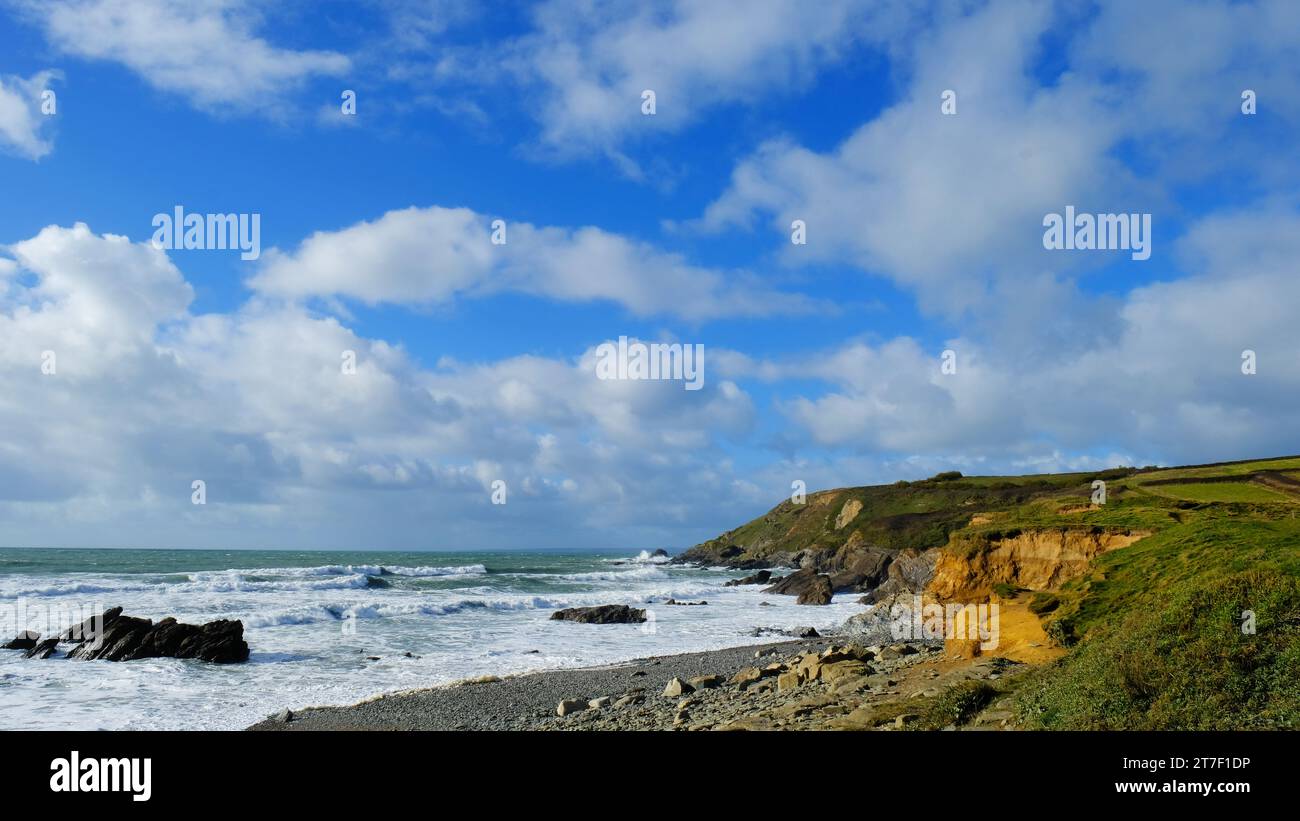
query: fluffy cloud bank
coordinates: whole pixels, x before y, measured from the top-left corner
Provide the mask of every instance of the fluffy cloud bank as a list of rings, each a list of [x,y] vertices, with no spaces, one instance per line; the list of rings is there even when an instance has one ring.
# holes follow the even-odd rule
[[[950,339],[945,347],[955,355],[955,373],[942,371],[942,350],[926,350],[909,337],[876,344],[853,342],[815,356],[765,362],[734,353],[715,358],[715,369],[737,381],[817,380],[825,388],[779,399],[780,410],[808,437],[805,445],[827,449],[852,461],[964,465],[988,473],[1023,466],[1038,470],[1135,464],[1196,462],[1300,452],[1300,340],[1294,332],[1294,313],[1300,297],[1293,261],[1300,248],[1300,213],[1283,208],[1218,214],[1194,225],[1177,249],[1192,275],[1135,289],[1121,300],[1091,303],[1082,294],[1066,294],[1056,306],[1068,310],[1085,305],[1107,332],[1058,344],[1045,329],[1030,348],[976,337]],[[1033,320],[1046,329],[1071,319],[1040,312]],[[1254,353],[1255,373],[1243,372],[1244,352]],[[1006,307],[1007,315],[1023,309],[1021,303]]]
[[[316,315],[292,303],[255,297],[232,314],[191,314],[192,289],[162,250],[78,226],[47,228],[0,255],[0,375],[7,387],[0,402],[0,423],[8,433],[0,457],[0,501],[8,543],[84,542],[88,531],[102,544],[228,545],[357,546],[375,538],[374,522],[389,522],[383,545],[413,547],[511,546],[528,531],[528,546],[601,544],[611,526],[625,528],[628,542],[651,543],[668,539],[679,528],[698,527],[733,481],[716,441],[752,426],[754,410],[750,398],[731,381],[713,380],[687,398],[676,384],[599,381],[592,349],[567,360],[522,356],[486,363],[443,362],[424,369],[395,344],[360,337],[333,317]],[[508,504],[491,506],[488,489],[496,478],[508,482]],[[191,481],[207,482],[208,506],[190,504]],[[356,373],[343,373],[342,356],[355,352]]]
[[[284,300],[256,294],[230,314],[193,314],[191,285],[162,251],[81,226],[48,228],[0,253],[0,423],[8,433],[0,455],[0,502],[7,541],[19,544],[95,538],[106,544],[356,546],[374,538],[374,521],[387,522],[384,545],[412,547],[678,544],[710,535],[781,499],[795,478],[814,488],[922,476],[944,468],[997,472],[1096,468],[1121,462],[1192,461],[1300,451],[1300,347],[1292,328],[1300,291],[1293,274],[1300,214],[1282,208],[1219,215],[1196,224],[1179,246],[1191,277],[1142,287],[1107,306],[1109,334],[1028,359],[1026,351],[962,337],[946,343],[957,355],[957,373],[943,373],[939,354],[906,337],[769,361],[710,347],[705,390],[690,393],[677,384],[596,379],[596,344],[566,360],[520,355],[493,362],[418,363],[398,345],[360,336],[337,319]],[[750,391],[759,384],[774,389],[772,404],[789,425],[772,441]],[[208,506],[189,504],[194,479],[208,482]],[[490,505],[491,482],[508,482],[509,504]],[[1257,374],[1242,373],[1241,352],[1256,352]],[[356,374],[343,373],[342,357],[356,353]],[[746,451],[751,467],[738,469],[732,459]],[[49,353],[57,355],[55,373],[42,372]]]
[[[37,160],[53,151],[53,141],[48,135],[52,118],[41,111],[42,94],[50,88],[51,81],[60,75],[54,71],[44,71],[29,78],[13,77],[0,77],[0,148],[29,159]]]
[[[518,37],[473,48],[441,49],[432,69],[405,73],[418,79],[431,78],[439,84],[468,80],[490,89],[506,82],[522,89],[539,129],[538,142],[544,154],[568,160],[604,153],[630,175],[639,176],[642,170],[623,148],[652,135],[676,133],[713,108],[796,92],[810,86],[820,70],[837,63],[865,43],[880,44],[905,31],[922,11],[911,4],[870,0],[826,0],[813,9],[792,0],[657,0],[651,3],[627,1],[592,3],[582,0],[550,0],[533,8],[529,28]],[[657,97],[654,117],[642,114],[643,92],[650,89]]]
[[[39,25],[52,47],[69,56],[120,63],[156,89],[183,95],[202,109],[226,106],[269,112],[282,103],[282,94],[314,75],[339,75],[350,67],[350,58],[332,51],[287,49],[272,45],[255,33],[260,11],[245,0],[225,0],[196,4],[173,3],[162,0],[22,0],[15,4],[23,16]]]
[[[603,300],[617,303],[636,315],[673,315],[692,320],[731,316],[760,316],[811,311],[818,306],[803,296],[775,291],[755,275],[742,271],[716,270],[690,264],[680,256],[592,227],[568,229],[507,222],[500,236],[502,244],[493,244],[494,220],[464,208],[434,207],[390,211],[374,221],[362,222],[339,231],[314,233],[292,252],[271,252],[250,285],[261,293],[283,297],[342,296],[370,303],[434,303],[511,291],[576,302]]]

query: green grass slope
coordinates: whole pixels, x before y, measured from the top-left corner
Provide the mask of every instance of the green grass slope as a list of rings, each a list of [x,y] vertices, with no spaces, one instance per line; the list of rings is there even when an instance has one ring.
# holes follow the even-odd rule
[[[754,566],[786,560],[801,552],[833,552],[848,544],[861,544],[892,552],[908,548],[920,550],[944,546],[953,532],[967,528],[974,513],[1015,512],[1039,500],[1087,504],[1093,478],[1111,479],[1132,474],[1130,468],[1107,472],[1006,477],[965,477],[942,474],[927,480],[825,491],[809,495],[802,505],[787,500],[760,517],[683,553],[680,560],[731,566]],[[836,520],[850,501],[863,505],[858,514],[837,529]]]
[[[841,556],[849,545],[888,551],[932,549],[978,551],[1025,530],[1061,528],[1144,530],[1152,535],[1094,559],[1087,572],[1054,591],[1035,594],[1030,604],[1052,639],[1070,650],[1064,657],[1025,676],[1014,693],[1022,725],[1047,729],[1231,729],[1300,728],[1300,536],[1300,456],[1164,469],[1118,469],[1102,473],[1012,477],[938,477],[920,482],[837,490],[811,495],[803,506],[786,501],[764,516],[688,551],[683,558],[742,567],[806,555]],[[1093,479],[1107,481],[1106,505],[1089,505]],[[857,515],[835,526],[850,500],[863,505]],[[1253,615],[1253,629],[1242,630],[1245,616]]]

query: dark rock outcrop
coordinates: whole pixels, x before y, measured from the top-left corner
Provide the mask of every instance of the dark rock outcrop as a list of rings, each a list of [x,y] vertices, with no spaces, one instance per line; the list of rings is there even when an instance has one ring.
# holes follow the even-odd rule
[[[875,588],[886,578],[887,572],[894,558],[890,552],[868,547],[854,549],[848,548],[840,550],[830,563],[830,569],[838,568],[831,576],[831,584],[834,592],[864,592]]]
[[[736,545],[728,546],[705,550],[697,547],[671,558],[670,563],[706,566],[718,566],[742,570],[755,570],[773,567],[796,567],[798,563],[790,561],[790,553],[777,553],[765,558],[747,556],[744,548]]]
[[[887,600],[899,594],[918,593],[924,591],[934,574],[935,565],[939,550],[933,549],[922,551],[909,548],[899,552],[889,564],[885,580],[864,597],[864,604]]]
[[[197,659],[217,663],[235,663],[247,660],[250,651],[243,639],[242,621],[219,620],[200,625],[184,624],[169,617],[159,622],[143,637],[138,648],[129,655],[131,659],[163,657],[186,659]]]
[[[88,618],[81,623],[66,630],[59,636],[60,640],[65,641],[80,642],[94,639],[100,630],[106,629],[115,620],[122,615],[122,607],[115,607],[107,610],[102,614]]]
[[[829,604],[833,591],[830,577],[820,573],[814,568],[805,568],[788,575],[767,588],[762,592],[798,596],[797,604]]]
[[[103,659],[111,661],[122,661],[127,659],[132,651],[138,647],[153,626],[151,620],[122,615],[118,615],[104,626],[101,632],[89,636],[68,653],[68,658],[91,659]]]
[[[219,620],[200,625],[182,623],[170,617],[154,624],[151,620],[122,615],[120,608],[113,608],[66,631],[52,642],[69,641],[77,644],[66,654],[69,659],[124,661],[148,658],[166,657],[201,660],[216,663],[234,663],[246,661],[250,650],[243,638],[243,626],[241,621]]]
[[[26,658],[46,659],[55,653],[60,640],[57,636],[38,642],[24,654]]]
[[[831,604],[833,593],[830,577],[823,575],[817,575],[811,583],[799,594],[796,604],[801,605],[826,605]]]
[[[249,648],[243,637],[242,621],[219,620],[200,625],[181,623],[170,616],[155,624],[151,620],[122,615],[122,608],[114,607],[97,616],[91,617],[54,637],[40,640],[39,634],[27,631],[6,644],[3,649],[24,650],[27,658],[46,659],[55,653],[61,641],[74,644],[67,654],[67,658],[91,660],[126,661],[138,659],[165,657],[202,660],[217,663],[236,663],[248,660]]]
[[[651,554],[651,558],[667,557],[669,556],[668,552],[664,549],[660,548],[655,550]]]
[[[808,568],[799,570],[775,581],[772,585],[764,589],[763,593],[769,593],[785,595],[799,595],[810,583],[817,574],[816,569]]]
[[[646,610],[633,608],[624,605],[604,605],[602,606],[570,608],[559,610],[551,615],[551,620],[562,620],[590,624],[643,623],[646,619]]]
[[[15,638],[0,647],[0,649],[21,650],[27,651],[33,649],[37,644],[40,638],[40,634],[32,631],[24,631],[16,636]]]
[[[762,584],[767,584],[771,578],[772,575],[770,570],[760,570],[760,571],[740,579],[735,579],[727,581],[723,587],[727,587]]]

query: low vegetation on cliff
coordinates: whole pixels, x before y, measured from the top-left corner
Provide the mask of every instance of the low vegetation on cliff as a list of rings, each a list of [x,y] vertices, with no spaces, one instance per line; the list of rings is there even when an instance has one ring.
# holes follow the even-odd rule
[[[1300,456],[1176,468],[1119,468],[1102,472],[1014,477],[965,477],[952,472],[916,482],[811,493],[803,504],[786,500],[765,515],[684,553],[680,560],[735,567],[795,567],[827,579],[836,592],[864,592],[867,603],[904,593],[938,601],[998,601],[1008,615],[1023,615],[1042,641],[1006,642],[1007,649],[1054,645],[1052,656],[1020,657],[1040,665],[1017,680],[1014,697],[1018,726],[1054,729],[1206,729],[1300,727],[1300,684],[1292,673],[1300,667]]]

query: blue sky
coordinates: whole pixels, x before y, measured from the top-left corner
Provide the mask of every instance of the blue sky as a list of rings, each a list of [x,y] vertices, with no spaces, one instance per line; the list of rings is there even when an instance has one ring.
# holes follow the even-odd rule
[[[689,546],[765,511],[803,480],[810,489],[918,478],[945,469],[1015,473],[1238,458],[1297,452],[1296,131],[1300,13],[1288,3],[880,2],[833,0],[815,10],[782,0],[641,4],[568,0],[492,7],[446,0],[350,3],[0,1],[0,373],[10,386],[0,416],[10,438],[0,457],[0,543],[19,545],[420,548]],[[706,389],[596,380],[593,352],[621,336],[704,345]],[[1124,251],[1045,251],[1042,218],[1069,205],[1093,213],[1151,213],[1152,257],[1136,262]],[[180,205],[193,212],[260,214],[262,255],[152,248],[153,217]],[[338,373],[340,350],[358,352],[358,374]],[[507,221],[507,245],[490,245],[490,222]],[[808,244],[790,244],[791,220],[806,221]],[[340,114],[342,90],[357,92],[357,115]],[[191,505],[192,480],[206,482],[208,504]],[[511,488],[506,505],[490,504],[496,479]],[[641,113],[642,90],[656,90],[656,114]],[[939,370],[943,350],[956,352],[957,374]],[[1241,373],[1244,350],[1256,352],[1258,371]],[[58,372],[41,372],[45,351],[58,354]],[[944,90],[956,92],[956,113],[940,110]],[[1256,113],[1242,112],[1243,90],[1256,93]]]

